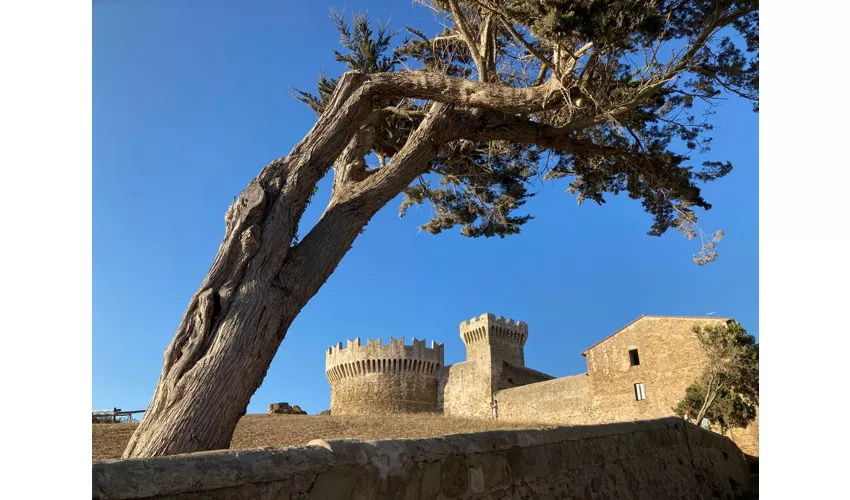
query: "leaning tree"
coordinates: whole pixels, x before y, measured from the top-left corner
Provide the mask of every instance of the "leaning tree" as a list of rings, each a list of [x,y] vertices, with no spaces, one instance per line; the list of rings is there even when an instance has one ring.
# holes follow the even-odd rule
[[[164,356],[162,374],[146,415],[128,444],[123,457],[159,456],[228,447],[238,419],[263,378],[292,321],[326,281],[374,214],[403,192],[402,215],[410,205],[429,203],[434,214],[422,227],[433,234],[457,226],[465,237],[502,236],[518,233],[531,216],[521,211],[533,182],[565,178],[577,200],[603,203],[606,194],[628,193],[654,218],[649,234],[657,236],[674,227],[689,238],[704,237],[702,251],[694,258],[700,265],[716,258],[714,245],[722,233],[706,236],[696,224],[695,209],[710,209],[696,184],[721,178],[731,170],[729,162],[707,161],[692,167],[688,154],[708,150],[711,109],[726,94],[751,100],[758,109],[758,5],[756,0],[422,0],[444,26],[434,37],[408,26],[405,39],[396,45],[386,25],[372,29],[363,15],[349,22],[335,14],[343,48],[334,55],[351,70],[337,78],[321,77],[316,95],[298,90],[296,96],[317,111],[317,123],[289,154],[266,165],[225,212],[225,235],[211,268],[192,299]],[[299,223],[320,179],[333,168],[333,188],[321,219],[299,239]]]

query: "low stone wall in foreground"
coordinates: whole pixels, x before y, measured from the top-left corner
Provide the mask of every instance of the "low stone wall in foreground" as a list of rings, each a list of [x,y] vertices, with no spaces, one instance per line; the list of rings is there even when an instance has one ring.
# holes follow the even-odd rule
[[[540,430],[500,431],[448,436],[442,438],[374,441],[341,440],[315,441],[304,447],[217,451],[148,459],[93,461],[93,499],[250,499],[273,500],[304,499],[482,499],[588,499],[654,499],[735,498],[743,492],[750,478],[743,454],[727,437],[704,431],[675,417],[649,421]]]

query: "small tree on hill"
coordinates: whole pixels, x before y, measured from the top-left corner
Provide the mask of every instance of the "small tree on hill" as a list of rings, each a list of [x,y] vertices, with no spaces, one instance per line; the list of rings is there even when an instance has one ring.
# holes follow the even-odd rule
[[[686,393],[675,409],[677,415],[683,415],[686,409],[695,416],[698,424],[704,416],[716,422],[724,429],[731,427],[745,427],[755,419],[759,398],[759,364],[758,345],[753,336],[747,333],[740,323],[733,321],[728,323],[693,328],[708,356],[706,366],[697,381],[686,389]]]
[[[434,214],[421,226],[432,234],[457,227],[465,237],[502,237],[518,233],[532,216],[522,211],[537,181],[568,178],[570,191],[581,202],[604,203],[607,196],[623,193],[640,202],[653,221],[649,234],[658,236],[673,228],[690,238],[705,237],[697,263],[713,261],[718,234],[705,236],[696,224],[696,209],[710,209],[697,184],[722,178],[733,167],[723,160],[691,164],[689,154],[708,151],[711,109],[726,93],[758,100],[758,1],[749,0],[421,0],[446,28],[434,37],[408,27],[408,38],[394,47],[392,33],[383,26],[373,30],[365,16],[357,16],[351,24],[334,15],[343,47],[334,56],[351,70],[337,78],[320,77],[316,95],[301,91],[296,95],[318,113],[317,123],[289,154],[264,167],[226,212],[224,238],[208,273],[190,303],[165,354],[159,383],[143,420],[128,444],[124,457],[152,456],[227,448],[241,413],[262,381],[275,354],[296,316],[327,280],[375,213],[403,193],[402,215],[411,205],[430,204]],[[320,181],[332,168],[334,184],[321,219],[301,238],[298,227]]]

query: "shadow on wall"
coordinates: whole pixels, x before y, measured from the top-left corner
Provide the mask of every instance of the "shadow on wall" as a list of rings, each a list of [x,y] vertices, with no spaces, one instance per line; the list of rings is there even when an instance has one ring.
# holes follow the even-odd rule
[[[530,499],[549,498],[704,498],[735,499],[747,492],[751,475],[744,455],[729,438],[702,430],[675,417],[649,421],[540,430],[500,431],[448,436],[442,438],[362,442],[355,440],[313,441],[306,447],[208,452],[169,457],[93,462],[93,499],[194,498],[217,499],[334,499],[375,498],[379,499],[492,498]]]

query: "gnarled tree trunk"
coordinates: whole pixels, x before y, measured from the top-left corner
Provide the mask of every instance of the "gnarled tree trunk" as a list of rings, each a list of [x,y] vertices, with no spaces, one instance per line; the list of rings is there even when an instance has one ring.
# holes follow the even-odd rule
[[[334,161],[338,166],[337,177],[346,171],[347,154],[357,159],[358,130],[367,122],[373,106],[374,90],[364,75],[349,73],[344,76],[328,108],[305,139],[287,157],[269,164],[247,187],[226,214],[226,234],[209,273],[193,298],[166,353],[159,383],[144,418],[125,449],[124,458],[155,456],[227,448],[238,420],[263,378],[292,321],[330,276],[364,226],[378,210],[402,191],[416,176],[426,171],[448,129],[449,107],[437,103],[388,167],[367,176],[355,176],[359,182],[336,183],[332,200],[319,222],[299,243],[294,244],[299,223],[313,188]]]
[[[518,131],[510,112],[538,110],[562,101],[551,80],[537,87],[518,89],[421,72],[369,74],[350,72],[343,75],[328,106],[307,136],[284,158],[272,162],[254,179],[227,211],[225,236],[210,271],[188,306],[172,342],[166,350],[159,383],[145,415],[123,454],[124,458],[156,456],[227,448],[238,420],[262,380],[285,334],[299,312],[323,285],[373,215],[428,169],[442,144],[476,134],[491,140]],[[427,115],[387,166],[367,173],[363,157],[369,150],[364,143],[378,106],[400,96],[433,99]],[[317,224],[301,241],[296,243],[298,226],[313,189],[333,164],[336,168],[331,202]],[[519,140],[540,141],[563,131],[544,128],[522,132]],[[450,104],[476,107],[472,112],[454,113]]]

